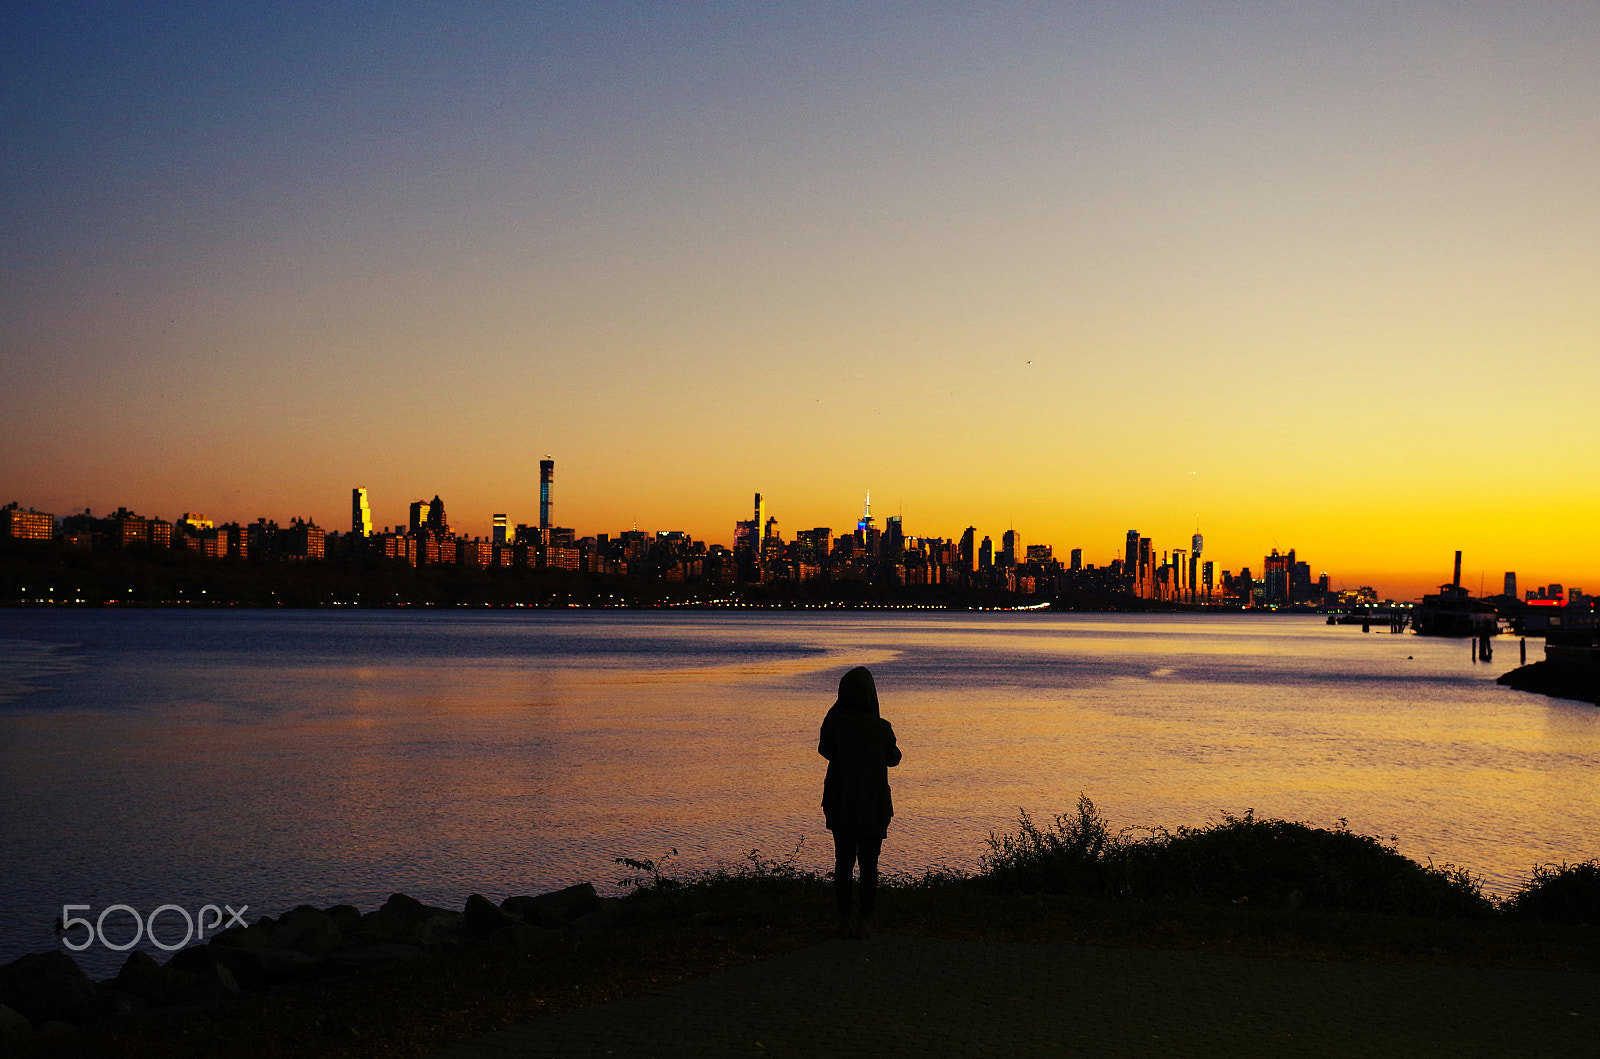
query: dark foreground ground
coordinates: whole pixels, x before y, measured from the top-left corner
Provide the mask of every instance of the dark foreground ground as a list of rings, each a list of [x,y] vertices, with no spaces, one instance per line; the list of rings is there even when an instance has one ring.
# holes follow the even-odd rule
[[[1191,952],[879,935],[864,943],[835,940],[641,996],[536,1020],[445,1049],[439,1059],[503,1059],[508,1056],[654,1056],[658,1059],[754,1055],[811,1057],[1044,1056],[1236,1056],[1595,1055],[1600,976],[1565,972],[1312,962]]]
[[[985,893],[962,885],[886,892],[875,938],[865,942],[838,941],[824,886],[755,882],[710,893],[646,895],[609,912],[605,926],[572,932],[537,952],[490,946],[440,952],[357,975],[265,991],[209,1013],[150,1017],[30,1040],[12,1052],[23,1056],[361,1056],[601,1054],[840,1054],[851,1018],[879,1027],[863,1054],[1350,1054],[1460,1054],[1463,1042],[1484,1055],[1600,1055],[1600,932],[1591,927],[1488,920],[1445,920],[1297,910]],[[893,998],[896,1023],[880,1026],[890,1009],[869,997]]]

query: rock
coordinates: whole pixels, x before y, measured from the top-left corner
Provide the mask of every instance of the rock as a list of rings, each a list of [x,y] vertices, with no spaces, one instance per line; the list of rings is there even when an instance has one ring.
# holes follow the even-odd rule
[[[467,898],[463,913],[466,928],[471,935],[480,939],[487,939],[499,930],[506,930],[525,925],[523,919],[501,909],[480,894],[474,893]]]
[[[68,1036],[76,1032],[75,1028],[71,1024],[61,1020],[51,1020],[36,1027],[34,1031],[34,1039],[60,1038]]]
[[[550,947],[558,943],[562,936],[560,932],[528,924],[520,924],[509,931],[500,933],[491,939],[494,943],[519,949],[525,952],[531,952]]]
[[[265,984],[299,980],[314,976],[323,966],[322,957],[290,946],[304,934],[319,935],[319,928],[336,929],[326,914],[309,906],[304,906],[311,915],[288,913],[277,922],[265,916],[246,928],[233,927],[218,933],[208,944],[183,951],[169,965],[193,974],[207,974],[212,964],[221,964],[229,970],[240,986],[252,988]],[[187,956],[197,949],[204,950],[208,955]]]
[[[349,948],[332,955],[329,959],[331,965],[340,969],[353,971],[368,967],[415,958],[424,951],[418,944],[388,943]]]
[[[200,976],[200,986],[209,986],[213,985],[230,994],[236,996],[240,994],[241,988],[232,974],[225,965],[218,963],[211,966],[208,971]]]
[[[19,1012],[4,1004],[0,1004],[0,1042],[16,1041],[32,1034],[32,1027],[28,1019]]]
[[[362,917],[360,911],[355,906],[347,904],[339,904],[326,909],[326,913],[339,928],[342,934],[348,934],[358,930],[360,926]]]
[[[435,908],[433,915],[421,925],[417,937],[421,944],[432,947],[458,945],[470,939],[462,913]]]
[[[188,947],[174,954],[165,965],[165,969],[199,977],[206,973],[209,968],[218,964],[217,950],[208,943]]]
[[[112,988],[132,995],[151,1006],[160,1006],[170,1003],[200,980],[196,975],[158,964],[147,952],[136,950],[131,953],[116,977],[107,984]]]
[[[342,934],[339,926],[330,914],[308,905],[302,905],[280,916],[273,933],[274,940],[307,955],[317,956],[335,951],[341,946]]]
[[[499,908],[531,924],[549,929],[559,929],[567,924],[600,908],[601,902],[593,886],[588,883],[580,883],[560,890],[535,896],[521,896],[508,898]]]
[[[268,917],[263,917],[247,927],[231,927],[213,936],[209,944],[226,946],[236,949],[258,951],[279,950],[289,948],[278,937],[276,923]]]
[[[1600,699],[1600,686],[1596,686],[1592,671],[1554,666],[1548,659],[1527,664],[1508,672],[1497,678],[1497,683],[1518,690],[1549,696],[1593,703]]]
[[[553,931],[526,923],[518,917],[497,907],[481,895],[471,894],[467,901],[463,916],[469,934],[479,940],[527,949],[542,948],[554,942],[556,936]]]
[[[26,955],[0,968],[0,1002],[21,1014],[35,1029],[47,1022],[59,1020],[77,1003],[93,997],[97,991],[95,984],[66,953],[57,950]]]
[[[194,977],[193,983],[186,987],[177,998],[180,1003],[207,1005],[230,1000],[240,996],[241,988],[235,976],[224,963],[212,963],[200,974]]]
[[[600,898],[598,909],[570,923],[564,928],[564,932],[570,934],[587,933],[612,928],[625,921],[628,909],[620,898]]]
[[[216,957],[215,962],[225,967],[242,987],[253,988],[261,985],[303,980],[314,976],[324,967],[324,960],[293,949],[281,948],[242,948],[215,941],[209,945]]]
[[[432,909],[416,899],[402,893],[393,893],[377,911],[377,913],[397,917],[417,923],[424,921],[432,914]]]
[[[116,989],[110,989],[77,1001],[62,1013],[63,1020],[78,1025],[124,1018],[147,1010],[148,1006],[143,1000],[130,993]]]
[[[420,941],[429,921],[446,910],[431,908],[406,895],[397,893],[391,895],[382,906],[361,918],[361,934],[369,940],[376,942],[397,942]]]
[[[167,967],[168,973],[181,975],[186,984],[181,992],[174,995],[161,1008],[162,1012],[197,1011],[213,1009],[237,999],[241,991],[238,981],[226,965],[214,961],[215,954],[205,951],[206,947],[199,947],[200,953],[209,963],[191,957],[187,962],[198,970],[192,974],[175,970],[171,960]]]

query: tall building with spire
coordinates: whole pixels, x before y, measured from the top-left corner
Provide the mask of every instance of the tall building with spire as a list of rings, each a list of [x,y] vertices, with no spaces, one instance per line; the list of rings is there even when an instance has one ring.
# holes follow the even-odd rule
[[[1200,589],[1200,581],[1201,559],[1204,544],[1203,536],[1197,529],[1192,538],[1191,562],[1187,587],[1189,600],[1192,602],[1196,599]]]
[[[554,461],[552,457],[547,454],[545,458],[540,461],[540,517],[539,528],[547,532],[551,527],[550,509],[552,502],[552,494]]]
[[[879,533],[874,524],[875,520],[870,512],[870,491],[869,489],[864,500],[863,512],[856,526],[855,537],[858,548],[865,552],[869,556],[876,557],[878,553]]]

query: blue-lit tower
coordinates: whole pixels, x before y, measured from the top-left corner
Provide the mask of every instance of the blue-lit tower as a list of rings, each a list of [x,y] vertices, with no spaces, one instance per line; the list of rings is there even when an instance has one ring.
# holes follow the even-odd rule
[[[551,527],[550,508],[552,501],[551,495],[553,480],[553,474],[554,462],[552,457],[548,455],[540,461],[540,516],[539,529],[548,531]]]

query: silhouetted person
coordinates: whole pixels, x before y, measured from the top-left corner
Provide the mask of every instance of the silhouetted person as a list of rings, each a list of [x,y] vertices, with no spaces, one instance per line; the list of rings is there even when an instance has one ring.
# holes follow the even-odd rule
[[[877,862],[893,809],[886,769],[898,765],[902,757],[890,722],[881,718],[874,680],[868,668],[856,667],[842,676],[837,700],[827,714],[821,727],[818,752],[828,760],[822,803],[827,828],[834,833],[835,851],[835,891],[842,936],[867,937],[875,903],[878,877]],[[860,911],[857,929],[850,931],[853,868],[860,862]]]

